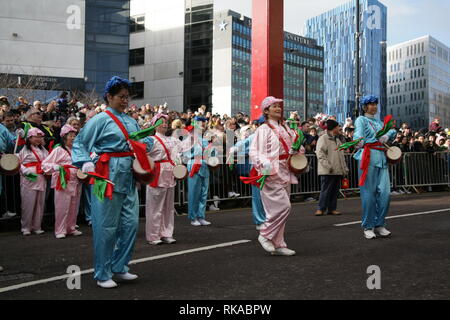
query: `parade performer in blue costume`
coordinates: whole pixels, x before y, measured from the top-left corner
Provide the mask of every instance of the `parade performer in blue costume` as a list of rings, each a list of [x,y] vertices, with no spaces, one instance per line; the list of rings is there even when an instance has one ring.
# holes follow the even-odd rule
[[[91,207],[94,247],[95,270],[94,277],[97,281],[97,285],[103,288],[112,288],[118,286],[113,279],[113,275],[120,280],[134,280],[138,276],[128,272],[128,265],[133,253],[138,225],[139,211],[138,193],[132,171],[133,158],[136,154],[143,168],[137,149],[134,144],[129,138],[128,134],[139,130],[139,126],[135,120],[124,113],[128,105],[130,81],[114,76],[105,86],[104,98],[109,107],[103,112],[92,118],[85,126],[77,137],[73,145],[72,158],[74,165],[81,168],[83,172],[93,173],[108,179],[115,184],[102,184],[105,180],[95,179],[95,184],[92,189]],[[95,160],[91,159],[90,152],[95,152],[99,155]]]
[[[390,236],[391,232],[385,228],[385,218],[388,212],[390,203],[390,181],[388,167],[388,163],[385,152],[386,149],[384,144],[396,137],[396,130],[389,129],[392,125],[385,122],[385,124],[375,118],[378,108],[378,97],[371,95],[362,98],[361,103],[362,108],[365,113],[364,116],[358,117],[355,123],[355,131],[354,140],[362,139],[358,146],[360,149],[353,157],[359,161],[359,181],[363,212],[362,215],[362,226],[364,230],[364,236],[368,239],[374,239],[378,235],[384,237]],[[393,117],[388,115],[389,119]]]
[[[14,147],[16,138],[3,124],[0,124],[0,154],[6,153],[13,152]],[[2,177],[0,174],[0,195],[2,191],[2,185],[3,185],[2,181]]]
[[[244,176],[246,177],[250,175],[250,170],[255,170],[250,163],[249,158],[249,154],[250,146],[255,136],[253,131],[248,137],[237,142],[234,147],[230,149],[230,154],[234,154],[236,151],[238,156],[237,155],[238,162],[236,165],[236,171],[239,176]],[[261,200],[260,189],[256,186],[252,184],[251,186],[252,194],[252,213],[253,221],[256,226],[256,230],[260,230],[262,225],[266,220],[266,214]],[[258,121],[258,125],[264,124],[265,120],[263,115]]]
[[[183,141],[181,148],[184,157],[188,159],[187,167],[189,172],[188,181],[188,217],[191,221],[191,225],[196,226],[204,226],[212,224],[205,220],[206,205],[209,187],[209,169],[205,157],[205,150],[211,149],[211,143],[201,136],[205,129],[207,119],[199,116],[195,117],[193,126],[189,128],[191,132],[186,141]],[[189,148],[186,150],[186,145]]]

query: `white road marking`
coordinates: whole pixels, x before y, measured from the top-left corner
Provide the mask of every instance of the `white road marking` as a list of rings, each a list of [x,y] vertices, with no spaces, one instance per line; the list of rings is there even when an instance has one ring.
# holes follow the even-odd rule
[[[423,215],[427,215],[430,214],[443,212],[448,211],[450,211],[450,208],[446,208],[448,209],[443,209],[430,211],[414,213],[401,215],[392,216],[386,217],[386,221],[388,219],[393,219],[407,217]],[[334,224],[334,226],[338,227],[351,225],[360,224],[363,222],[361,221],[356,221],[352,222],[339,224]]]
[[[202,247],[159,255],[151,257],[138,259],[130,261],[129,265],[133,265],[150,261],[173,257],[176,256],[192,253],[204,251],[232,246],[247,243],[252,241],[250,240],[239,240],[237,241],[229,242],[220,244]],[[52,282],[67,279],[74,274],[66,274],[60,276],[28,282],[23,283],[2,288],[0,288],[0,293],[11,291],[19,289]],[[81,271],[81,275],[93,273],[95,269],[86,269],[88,270]]]

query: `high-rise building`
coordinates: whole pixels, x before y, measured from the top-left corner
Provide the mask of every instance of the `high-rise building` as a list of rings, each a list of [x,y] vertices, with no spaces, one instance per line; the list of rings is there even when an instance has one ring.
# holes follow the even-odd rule
[[[229,10],[222,12],[217,12],[214,17],[213,46],[213,78],[212,82],[213,100],[213,111],[218,113],[231,115],[240,112],[249,114],[250,108],[251,84],[251,19]],[[288,116],[290,111],[297,111],[303,119],[306,105],[308,117],[322,111],[323,107],[323,48],[317,45],[315,40],[302,37],[285,31],[284,44],[284,106],[285,116]]]
[[[401,43],[388,48],[387,58],[388,88],[388,113],[392,114],[399,122],[406,122],[415,130],[426,127],[438,116],[441,120],[441,126],[446,127],[450,126],[450,48],[431,36],[425,36],[420,38]]]
[[[75,0],[51,0],[43,2],[32,0],[11,1],[7,0],[0,0],[3,16],[0,20],[2,56],[0,60],[0,93],[5,94],[12,98],[22,95],[29,100],[46,100],[54,98],[62,91],[81,90],[94,90],[101,96],[106,81],[114,75],[128,77],[129,10],[129,0],[109,0],[97,1]]]
[[[171,109],[181,111],[191,110],[196,111],[199,106],[204,105],[210,110],[231,115],[240,112],[250,114],[251,69],[251,19],[232,11],[226,11],[214,13],[213,0],[176,0],[157,3],[143,0],[131,0],[130,55],[130,78],[134,83],[135,90],[139,95],[134,95],[132,103],[138,104],[149,103],[153,105],[168,103]],[[286,32],[284,41],[285,53],[285,86],[284,95],[286,112],[297,110],[302,117],[305,104],[309,116],[323,110],[323,48],[317,45],[315,40],[302,37]]]
[[[356,1],[352,1],[308,20],[305,24],[305,36],[318,40],[318,44],[324,47],[325,56],[324,61],[325,65],[324,72],[324,102],[327,113],[336,115],[339,121],[343,122],[345,118],[353,116],[356,104],[356,66],[356,43],[355,39],[356,29]],[[378,116],[384,116],[386,107],[386,52],[387,8],[380,2],[376,0],[360,0],[360,30],[361,34],[360,49],[360,59],[361,91],[362,95],[374,94],[380,97],[380,103],[381,107]]]
[[[86,0],[85,36],[84,71],[87,90],[94,90],[101,95],[103,92],[106,82],[114,75],[124,78],[128,78],[129,74],[128,61],[130,10],[130,0],[112,0],[92,1]]]
[[[149,103],[154,105],[167,103],[173,110],[183,111],[184,61],[184,44],[185,0],[156,1],[140,0],[131,0],[130,17],[130,32],[129,65],[130,79],[133,83],[132,103],[139,105]]]

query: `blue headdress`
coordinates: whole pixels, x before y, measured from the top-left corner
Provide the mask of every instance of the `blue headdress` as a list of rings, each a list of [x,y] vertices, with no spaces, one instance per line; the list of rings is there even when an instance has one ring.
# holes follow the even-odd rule
[[[264,115],[261,115],[260,118],[257,119],[258,124],[262,125],[266,120]]]
[[[366,105],[371,103],[375,103],[378,104],[379,100],[377,96],[373,95],[367,95],[362,98],[360,102],[361,107],[365,106]]]
[[[208,120],[206,118],[198,116],[197,116],[193,119],[196,121],[203,122],[207,122]]]
[[[113,88],[119,85],[124,85],[128,87],[131,87],[131,83],[129,80],[125,79],[123,79],[117,76],[113,76],[106,84],[104,91],[103,97],[106,102],[107,100],[107,94],[110,93],[111,93],[112,89]]]

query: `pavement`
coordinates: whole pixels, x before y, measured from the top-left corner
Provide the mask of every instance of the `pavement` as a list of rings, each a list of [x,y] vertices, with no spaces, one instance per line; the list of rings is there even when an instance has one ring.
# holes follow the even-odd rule
[[[153,246],[145,242],[145,221],[141,219],[131,272],[138,274],[140,278],[133,282],[120,284],[118,288],[107,290],[98,288],[92,277],[92,234],[89,226],[81,225],[82,236],[56,240],[49,225],[45,234],[24,237],[14,230],[0,232],[0,265],[5,268],[0,274],[0,300],[33,299],[121,299],[131,300],[152,299],[208,300],[223,299],[243,300],[352,299],[450,299],[450,198],[448,192],[392,197],[389,217],[415,213],[420,215],[399,216],[388,220],[388,227],[393,233],[392,237],[385,239],[365,240],[359,223],[361,208],[359,199],[338,200],[338,209],[343,212],[342,216],[314,217],[316,203],[295,203],[286,228],[285,238],[289,247],[297,252],[297,256],[289,257],[271,256],[263,251],[257,240],[258,233],[252,224],[250,207],[208,213],[207,218],[213,225],[205,227],[191,227],[186,216],[175,216],[175,232],[176,244]],[[67,268],[72,265],[80,266],[81,271],[88,270],[80,278],[80,289],[70,290],[67,285]],[[379,282],[374,280],[371,266],[378,268]],[[379,283],[379,289],[368,289],[368,283]],[[69,279],[70,284],[78,284],[75,280]],[[335,226],[335,224],[353,223],[348,225]]]

